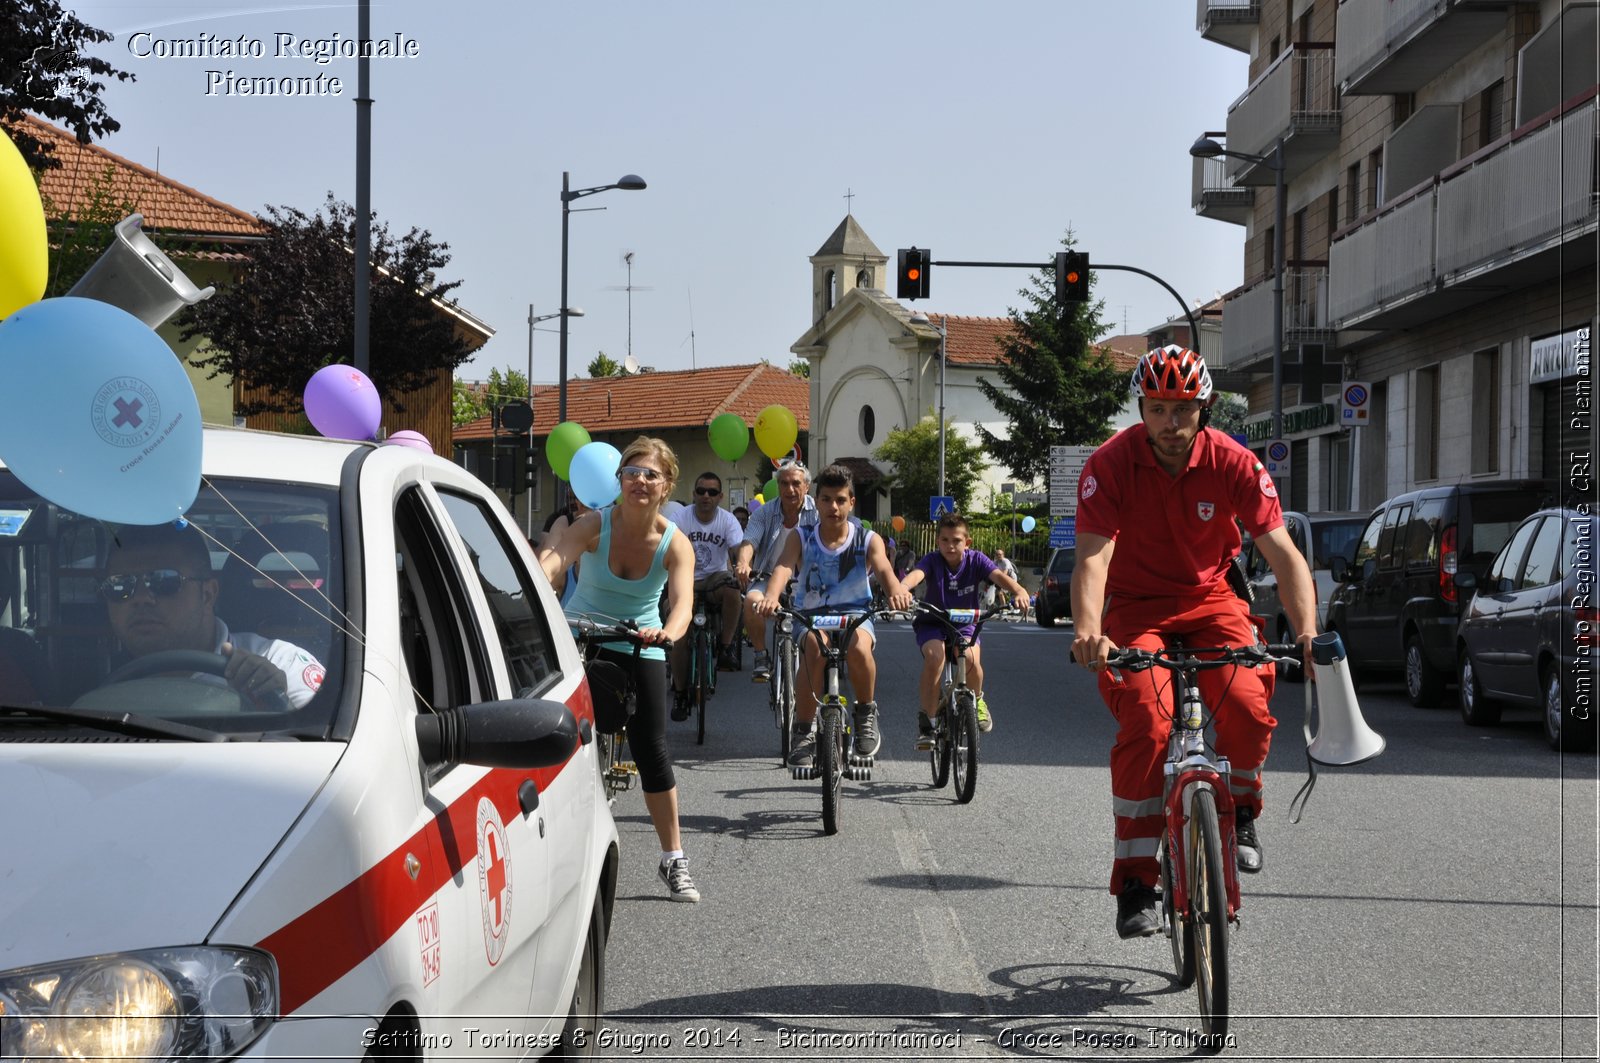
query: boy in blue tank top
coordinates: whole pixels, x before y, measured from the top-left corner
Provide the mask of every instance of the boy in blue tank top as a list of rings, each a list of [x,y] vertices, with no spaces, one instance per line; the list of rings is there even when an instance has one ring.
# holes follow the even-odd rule
[[[908,609],[912,599],[894,573],[881,538],[850,519],[855,502],[852,474],[846,467],[832,464],[816,477],[818,524],[790,531],[766,586],[782,589],[793,575],[795,609],[857,612],[871,608],[872,592],[868,579],[869,570],[887,593],[890,609]],[[858,627],[846,654],[850,680],[856,700],[853,716],[856,751],[865,756],[874,755],[880,744],[875,697],[875,634],[870,620]],[[789,765],[796,767],[811,766],[816,752],[813,725],[817,709],[816,692],[822,688],[822,660],[814,635],[805,639],[803,663],[796,678],[796,713]],[[752,590],[751,607],[763,618],[775,614],[779,598]]]

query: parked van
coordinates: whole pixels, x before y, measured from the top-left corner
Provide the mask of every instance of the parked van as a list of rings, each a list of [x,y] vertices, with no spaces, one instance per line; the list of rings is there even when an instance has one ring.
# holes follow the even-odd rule
[[[1410,699],[1417,706],[1437,706],[1456,669],[1456,627],[1467,597],[1455,583],[1458,572],[1470,572],[1481,582],[1491,562],[1524,518],[1555,500],[1554,481],[1522,480],[1442,485],[1401,494],[1379,505],[1367,522],[1350,558],[1333,557],[1331,571],[1339,586],[1328,607],[1326,628],[1339,633],[1348,653],[1352,675],[1358,681],[1384,670],[1402,670]]]

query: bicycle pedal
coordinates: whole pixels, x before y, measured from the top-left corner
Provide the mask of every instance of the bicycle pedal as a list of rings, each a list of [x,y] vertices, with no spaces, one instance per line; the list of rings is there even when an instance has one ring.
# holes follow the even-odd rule
[[[850,767],[861,767],[869,769],[875,765],[875,754],[871,755],[867,755],[851,753],[848,758],[848,763]]]
[[[860,764],[852,763],[843,772],[844,777],[853,781],[871,781],[872,773],[872,768],[870,764]]]
[[[792,778],[797,781],[810,781],[817,778],[817,769],[813,766],[808,766],[804,767],[790,767]]]

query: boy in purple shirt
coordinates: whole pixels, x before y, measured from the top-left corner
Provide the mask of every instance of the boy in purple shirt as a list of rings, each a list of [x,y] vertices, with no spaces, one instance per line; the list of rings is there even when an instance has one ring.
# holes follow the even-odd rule
[[[922,600],[945,609],[980,609],[983,589],[992,584],[1010,593],[1017,607],[1026,612],[1030,596],[1020,583],[995,565],[984,553],[969,548],[970,540],[967,521],[958,514],[945,514],[936,527],[936,550],[920,559],[903,582],[907,591],[926,581]],[[914,621],[913,626],[924,663],[920,680],[921,715],[918,720],[918,749],[931,749],[944,661],[944,628],[932,622]],[[992,730],[992,721],[982,692],[984,683],[979,643],[974,643],[967,652],[967,678],[977,697],[977,714],[980,731]],[[962,626],[963,637],[972,638],[975,625]]]

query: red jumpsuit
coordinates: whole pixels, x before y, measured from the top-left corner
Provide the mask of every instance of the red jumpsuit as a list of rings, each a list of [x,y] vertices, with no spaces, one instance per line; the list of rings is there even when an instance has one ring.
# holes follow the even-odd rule
[[[1226,583],[1227,568],[1242,544],[1235,517],[1257,538],[1284,523],[1274,483],[1249,451],[1218,430],[1201,429],[1183,473],[1173,478],[1157,464],[1142,423],[1121,431],[1090,456],[1081,476],[1077,531],[1116,540],[1107,578],[1103,633],[1119,647],[1160,648],[1163,634],[1181,636],[1188,646],[1250,645],[1258,639],[1246,605]],[[1110,888],[1115,895],[1129,877],[1154,887],[1160,878],[1156,853],[1163,824],[1161,800],[1171,697],[1169,674],[1158,670],[1123,674],[1120,686],[1109,670],[1100,675],[1100,690],[1119,727],[1110,758],[1116,841]],[[1275,680],[1269,665],[1260,669],[1226,668],[1201,672],[1199,689],[1216,718],[1216,751],[1232,762],[1232,793],[1239,805],[1260,812],[1261,772],[1276,721],[1267,708]]]

